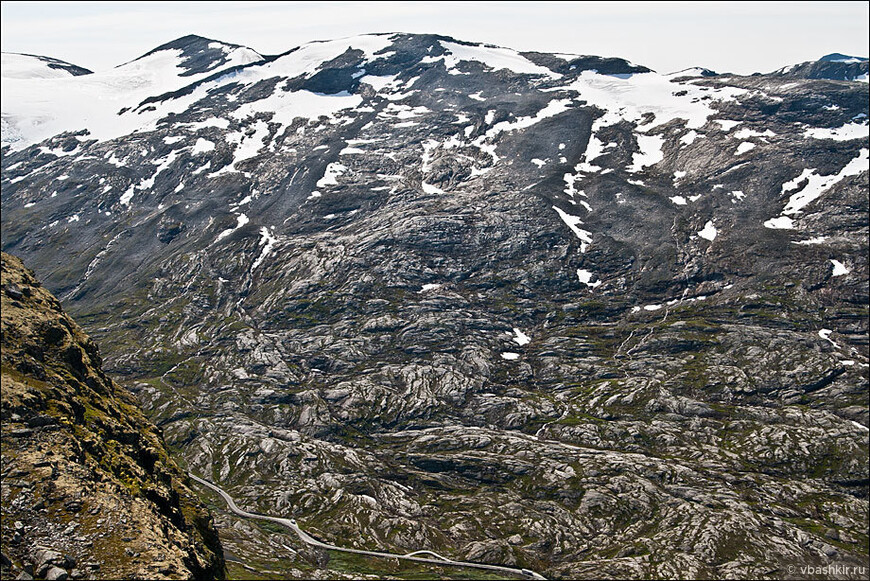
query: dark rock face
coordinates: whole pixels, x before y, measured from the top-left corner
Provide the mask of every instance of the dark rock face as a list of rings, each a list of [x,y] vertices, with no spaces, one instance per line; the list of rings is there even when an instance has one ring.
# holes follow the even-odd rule
[[[790,564],[868,566],[868,206],[867,83],[772,74],[744,77],[687,71],[665,77],[618,59],[520,53],[432,35],[396,34],[316,43],[131,104],[129,113],[154,124],[113,141],[69,133],[3,154],[3,248],[22,255],[104,346],[107,368],[122,377],[193,470],[213,478],[257,512],[291,515],[327,541],[405,552],[425,548],[444,554],[533,568],[552,578],[784,577]],[[302,578],[323,565],[299,552],[278,555],[264,531],[243,527],[227,531],[225,546],[250,565]]]
[[[196,579],[224,579],[223,553],[210,515],[185,486],[186,477],[169,457],[157,429],[146,420],[131,396],[103,373],[98,348],[64,312],[57,301],[15,257],[2,254],[2,413],[3,461],[2,502],[3,578],[14,578],[22,572],[40,579],[84,578],[99,568],[101,578]],[[76,566],[87,561],[89,573]]]
[[[783,76],[806,79],[822,79],[851,81],[861,78],[866,82],[870,63],[866,57],[852,57],[837,53],[824,56],[819,60],[799,64],[781,69],[777,73]]]

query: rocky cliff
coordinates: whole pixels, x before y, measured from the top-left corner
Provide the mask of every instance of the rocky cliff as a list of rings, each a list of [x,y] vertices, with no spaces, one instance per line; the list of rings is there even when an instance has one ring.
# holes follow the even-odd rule
[[[855,579],[868,564],[868,84],[860,81],[773,73],[744,77],[694,69],[667,76],[616,58],[524,53],[432,35],[394,34],[312,43],[275,56],[228,61],[207,40],[188,37],[111,72],[49,82],[66,107],[37,112],[66,132],[28,134],[29,101],[4,103],[4,121],[12,126],[3,155],[3,248],[22,254],[106,349],[106,366],[126,383],[193,469],[224,487],[251,511],[287,516],[330,543],[402,552],[427,548],[453,557],[533,568],[552,578],[799,577],[801,567],[844,566]],[[233,562],[294,578],[313,574],[295,540],[221,515]],[[73,106],[84,88],[107,87],[117,107],[97,118]],[[6,82],[13,96],[49,86]]]
[[[97,346],[61,308],[59,303],[16,258],[2,253],[2,514],[3,578],[72,579],[224,579],[223,553],[210,515],[186,486],[187,478],[168,455],[159,430],[147,420],[130,394],[103,373]]]

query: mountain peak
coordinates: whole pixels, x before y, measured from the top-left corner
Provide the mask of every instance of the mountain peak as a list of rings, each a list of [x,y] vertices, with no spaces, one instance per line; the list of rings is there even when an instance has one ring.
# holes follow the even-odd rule
[[[158,46],[140,57],[141,58],[157,52],[174,49],[187,50],[202,50],[210,47],[208,45],[217,44],[223,46],[234,48],[240,47],[240,45],[232,44],[193,34],[189,34]]]
[[[851,56],[839,53],[832,53],[822,57],[816,61],[809,61],[781,68],[772,74],[798,78],[835,80],[844,81],[859,81],[868,82],[868,58]]]
[[[79,76],[93,74],[90,70],[55,58],[38,55],[19,53],[3,53],[2,54],[2,78],[32,79],[37,78],[61,78],[69,76]]]
[[[137,58],[121,65],[117,68],[144,61],[158,54],[177,50],[180,59],[179,68],[185,69],[179,76],[191,76],[216,70],[221,68],[263,61],[263,56],[252,49],[240,45],[219,41],[196,35],[190,34],[179,38],[159,46]]]
[[[718,76],[719,73],[703,67],[692,67],[681,70],[665,75],[671,77],[711,77]]]
[[[856,63],[869,60],[865,57],[860,57],[845,55],[841,53],[831,53],[820,58],[818,62],[833,62],[850,64],[852,63]]]

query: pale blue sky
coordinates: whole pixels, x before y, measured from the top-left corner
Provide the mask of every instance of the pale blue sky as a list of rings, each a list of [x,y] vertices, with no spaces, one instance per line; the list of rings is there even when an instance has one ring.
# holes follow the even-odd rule
[[[337,38],[370,32],[432,32],[470,41],[486,42],[521,50],[619,56],[665,73],[695,66],[742,74],[771,71],[786,65],[815,59],[832,52],[868,57],[868,2],[225,2],[36,2],[2,1],[2,51],[48,55],[94,70],[104,70],[135,58],[161,44],[189,33],[248,46],[264,54],[277,54],[312,40]]]

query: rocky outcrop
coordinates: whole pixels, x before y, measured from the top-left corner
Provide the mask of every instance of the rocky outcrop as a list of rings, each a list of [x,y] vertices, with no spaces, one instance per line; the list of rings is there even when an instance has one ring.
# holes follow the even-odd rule
[[[209,514],[187,487],[187,479],[167,453],[159,430],[144,417],[132,396],[103,373],[98,347],[61,308],[60,304],[16,258],[2,253],[2,369],[2,536],[4,557],[3,578],[70,579],[224,579],[223,552]]]
[[[776,74],[788,77],[807,79],[816,79],[843,80],[850,81],[859,79],[867,82],[870,61],[865,57],[857,57],[835,53],[825,56],[818,60],[801,63],[778,70]]]

